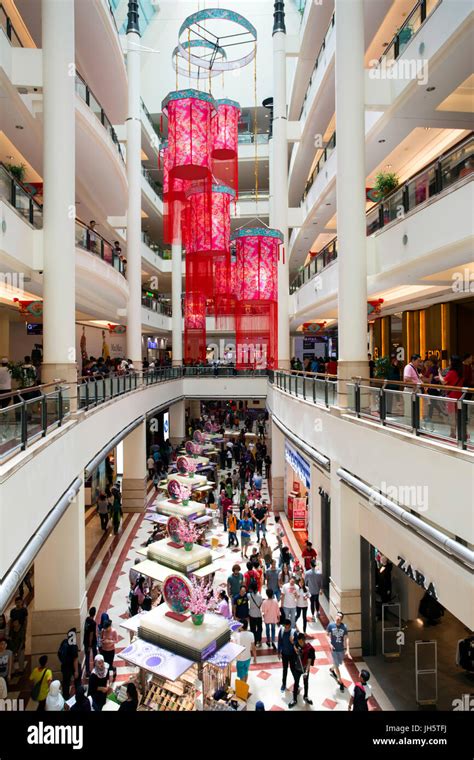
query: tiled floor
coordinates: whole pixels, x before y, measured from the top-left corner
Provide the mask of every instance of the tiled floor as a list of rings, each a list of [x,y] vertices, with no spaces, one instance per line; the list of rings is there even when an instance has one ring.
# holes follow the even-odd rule
[[[117,654],[129,643],[129,633],[120,628],[120,621],[128,617],[129,570],[137,556],[137,551],[148,537],[151,523],[143,519],[145,514],[125,514],[118,536],[114,536],[110,526],[105,533],[101,530],[99,519],[94,510],[87,510],[86,515],[86,540],[88,605],[97,607],[97,620],[104,611],[108,612],[119,634]],[[323,610],[322,621],[309,619],[307,632],[316,650],[316,665],[310,673],[309,693],[313,706],[306,705],[300,697],[296,710],[347,710],[349,696],[347,690],[342,694],[328,671],[331,660],[329,648],[323,625],[327,620]],[[258,649],[258,663],[251,665],[249,677],[250,695],[248,709],[253,709],[257,700],[263,701],[267,710],[285,710],[292,697],[292,678],[289,672],[286,692],[281,693],[281,665],[274,650],[265,646]],[[217,536],[225,554],[216,573],[215,583],[224,587],[233,564],[240,561],[240,554],[227,549],[227,538],[221,524],[209,530],[208,537]],[[347,661],[341,669],[346,686],[358,678],[358,670],[365,664]],[[389,710],[394,708],[374,680],[372,684],[376,700],[371,708]],[[292,553],[301,558],[301,551],[284,515],[282,521]],[[115,663],[118,669],[117,681],[126,681],[134,670],[117,657]],[[20,695],[27,698],[30,689],[24,679],[15,686],[13,696]],[[276,546],[273,513],[268,521],[268,539],[271,547]],[[270,501],[265,480],[261,495]],[[149,498],[148,509],[152,509],[155,497],[153,493]],[[35,703],[30,703],[26,709],[35,709]]]

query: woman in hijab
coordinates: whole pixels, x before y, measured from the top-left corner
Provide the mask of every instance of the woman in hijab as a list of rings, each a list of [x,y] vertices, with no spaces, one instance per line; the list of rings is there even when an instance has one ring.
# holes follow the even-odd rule
[[[46,699],[45,711],[63,711],[65,702],[61,692],[61,684],[59,680],[55,680],[50,683],[48,695]]]
[[[103,655],[97,654],[94,660],[94,668],[89,678],[88,695],[92,698],[93,708],[96,711],[101,711],[106,701],[108,690],[108,676],[109,668],[107,664],[105,663]]]
[[[110,618],[107,612],[103,612],[101,616],[100,622],[98,626],[98,634],[97,647],[99,650],[100,646],[101,638],[105,623],[110,622]]]
[[[81,684],[76,691],[75,696],[75,703],[71,706],[70,711],[87,712],[91,711],[91,703],[90,699],[86,696],[84,687]]]

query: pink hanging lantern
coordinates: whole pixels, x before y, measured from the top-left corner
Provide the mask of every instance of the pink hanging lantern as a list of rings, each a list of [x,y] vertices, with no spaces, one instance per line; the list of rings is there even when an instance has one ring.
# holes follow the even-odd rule
[[[212,185],[209,194],[200,182],[199,184],[191,185],[186,194],[187,208],[185,217],[186,233],[186,254],[205,253],[221,254],[230,250],[230,234],[231,230],[230,217],[230,203],[235,197],[234,190],[224,185]]]
[[[216,100],[217,112],[212,121],[212,167],[215,178],[233,188],[237,194],[238,188],[238,125],[241,111],[240,106],[236,101],[225,99]]]
[[[168,141],[163,141],[160,151],[159,164],[163,170],[163,239],[165,243],[170,244],[180,243],[182,239],[181,224],[181,214],[186,198],[185,193],[186,181],[170,175],[169,168],[169,156]]]
[[[168,144],[169,168],[170,176],[186,180],[203,179],[211,174],[211,161],[212,137],[211,120],[216,111],[215,101],[210,94],[191,89],[170,92],[162,102],[162,109],[168,120]]]

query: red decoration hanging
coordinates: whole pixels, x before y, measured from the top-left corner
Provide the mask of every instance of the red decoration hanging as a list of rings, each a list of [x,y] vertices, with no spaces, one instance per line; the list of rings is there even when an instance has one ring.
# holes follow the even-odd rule
[[[212,168],[215,179],[231,187],[238,195],[238,126],[241,110],[238,102],[226,99],[216,100],[217,112],[212,121]]]
[[[236,246],[235,276],[236,322],[236,367],[241,368],[249,367],[270,368],[278,367],[278,254],[284,237],[279,231],[267,228],[242,228],[231,236]]]
[[[184,306],[184,360],[185,364],[197,362],[205,362],[206,358],[206,299],[203,293],[186,291]]]
[[[162,103],[162,110],[168,118],[169,173],[174,177],[187,180],[203,179],[211,174],[211,161],[212,139],[211,120],[216,110],[215,102],[210,94],[191,89],[170,92]]]
[[[169,168],[169,156],[168,141],[163,141],[160,153],[163,169],[163,239],[166,244],[178,244],[182,242],[182,233],[181,229],[182,215],[186,198],[186,181],[170,175]]]

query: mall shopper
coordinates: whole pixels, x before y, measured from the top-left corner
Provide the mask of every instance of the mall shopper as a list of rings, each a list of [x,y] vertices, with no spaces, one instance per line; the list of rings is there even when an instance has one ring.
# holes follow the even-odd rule
[[[464,370],[462,362],[459,356],[452,356],[447,374],[443,377],[440,371],[438,374],[438,380],[442,385],[453,386],[462,388],[463,384],[463,376]],[[457,420],[457,407],[455,401],[449,403],[447,411],[450,425],[450,437],[456,438]],[[462,395],[462,391],[452,390],[447,391],[447,397],[451,399],[459,399]]]
[[[388,371],[387,380],[392,381],[392,383],[389,382],[386,386],[387,391],[401,391],[401,386],[394,383],[394,381],[399,382],[401,378],[399,361],[396,353],[392,353],[390,357],[390,364]],[[390,392],[385,394],[386,406],[386,410],[387,414],[392,414],[394,399],[396,399],[396,395]]]
[[[348,708],[349,711],[368,711],[368,701],[372,695],[372,691],[368,681],[370,677],[370,673],[364,669],[360,673],[360,681],[353,684],[350,688],[350,698]]]
[[[295,642],[295,653],[296,657],[295,664],[295,678],[293,690],[293,700],[288,706],[291,708],[296,706],[297,702],[299,687],[299,682],[301,677],[303,678],[304,692],[303,698],[306,704],[313,705],[308,693],[310,669],[315,664],[315,651],[312,645],[306,639],[305,634],[301,632],[297,634]]]
[[[294,647],[294,632],[292,628],[291,622],[289,619],[285,619],[283,627],[280,627],[278,638],[278,644],[277,648],[278,652],[278,657],[282,662],[282,681],[281,692],[285,691],[286,687],[288,667],[289,667],[294,679],[295,677],[295,665],[296,655]]]
[[[232,619],[232,614],[230,609],[229,598],[224,589],[219,592],[219,602],[217,608],[217,614],[221,615],[227,619]]]
[[[311,562],[317,558],[317,552],[313,547],[311,541],[306,541],[304,550],[303,548],[302,556],[305,572],[311,568]]]
[[[127,697],[121,704],[118,711],[127,712],[134,712],[138,709],[139,698],[137,690],[135,684],[130,682],[126,686],[126,691]]]
[[[290,618],[292,629],[295,629],[298,594],[298,588],[293,577],[291,577],[288,583],[284,584],[282,588],[281,605],[282,610],[286,619]]]
[[[9,637],[7,635],[8,633],[8,627],[5,614],[4,613],[0,613],[0,641],[5,640]]]
[[[112,626],[112,621],[110,620],[105,623],[101,634],[100,647],[100,654],[102,654],[105,661],[113,673],[113,680],[115,681],[117,673],[117,669],[114,665],[115,650],[115,646],[118,640],[118,635],[116,630]]]
[[[335,622],[328,623],[327,632],[332,651],[333,667],[330,668],[330,675],[338,682],[341,692],[345,691],[340,671],[340,668],[343,663],[345,654],[350,659],[348,628],[343,622],[343,612],[337,612]]]
[[[266,634],[266,642],[268,647],[272,646],[273,649],[276,649],[275,640],[276,626],[280,620],[280,609],[277,601],[271,588],[267,588],[266,593],[267,598],[263,602],[261,608],[264,624],[265,622]]]
[[[297,594],[296,621],[298,621],[299,617],[302,616],[303,622],[303,632],[306,633],[307,625],[307,614],[308,602],[310,595],[307,588],[305,584],[304,578],[300,578],[297,582],[297,587],[298,589]]]
[[[114,534],[117,535],[119,530],[121,520],[123,513],[122,514],[121,497],[120,490],[117,483],[112,489],[113,502],[112,507],[112,521],[114,530]]]
[[[280,551],[280,559],[279,564],[281,568],[286,564],[291,569],[291,563],[294,559],[288,547],[283,545]]]
[[[322,574],[316,570],[316,563],[313,559],[311,563],[311,569],[305,572],[304,580],[309,592],[310,596],[311,615],[315,620],[315,612],[317,617],[319,617],[320,611],[320,606],[319,597],[322,587]]]
[[[104,531],[107,529],[109,517],[109,503],[106,494],[103,492],[101,492],[98,497],[97,504],[97,511],[99,515],[102,529]]]
[[[72,627],[67,633],[67,637],[62,641],[58,651],[58,658],[61,664],[62,682],[62,693],[65,700],[69,699],[71,678],[74,682],[74,688],[77,689],[81,682],[81,667],[79,661],[79,650],[77,644],[77,633],[76,628]]]
[[[46,700],[49,690],[49,686],[52,681],[53,677],[52,671],[47,666],[48,658],[46,655],[42,655],[39,659],[39,665],[32,670],[29,680],[33,682],[33,687],[31,693],[32,700],[37,702],[37,711],[44,712],[46,707]]]
[[[151,479],[152,481],[155,473],[155,462],[154,457],[150,455],[147,460],[147,467],[150,481]]]
[[[251,532],[253,529],[253,524],[249,512],[244,509],[243,513],[242,518],[239,522],[239,526],[241,531],[241,554],[242,558],[247,558],[248,547],[250,543],[251,536]]]
[[[265,477],[267,481],[270,479],[271,469],[271,465],[272,461],[270,456],[267,454],[264,459],[265,465]]]
[[[270,567],[272,560],[272,550],[268,544],[268,543],[264,535],[260,542],[259,549],[260,554],[267,569]]]
[[[233,599],[233,616],[238,620],[244,621],[248,619],[249,615],[249,600],[246,586],[242,584],[237,595]]]
[[[92,699],[93,707],[94,711],[101,711],[105,703],[109,689],[108,683],[109,667],[102,654],[97,654],[94,660],[94,667],[89,679],[88,694]]]
[[[0,371],[0,408],[5,408],[10,402],[11,398],[7,395],[11,393],[12,378],[11,373],[9,366],[8,358],[4,357],[1,362]],[[1,398],[5,396],[8,398]]]
[[[6,639],[2,639],[0,642],[0,678],[3,678],[8,686],[8,683],[11,677],[13,662],[13,653],[8,647]]]
[[[405,366],[403,374],[404,390],[405,392],[403,396],[404,400],[404,413],[405,421],[409,424],[411,424],[412,414],[412,390],[415,389],[419,390],[419,386],[422,384],[422,380],[420,376],[420,372],[422,364],[421,358],[419,354],[413,354],[410,359],[410,363]]]
[[[284,531],[280,523],[280,518],[278,514],[274,517],[275,521],[275,527],[277,542],[277,547],[281,553],[283,546]]]
[[[61,684],[59,680],[55,680],[50,683],[49,688],[48,694],[46,698],[45,711],[50,712],[58,712],[64,710],[65,700],[63,695],[61,692]]]
[[[25,660],[25,649],[28,611],[21,597],[17,596],[15,599],[15,606],[10,612],[9,637],[9,649],[13,652],[14,667],[16,664],[18,673],[22,674],[24,670]]]
[[[283,564],[278,578],[280,591],[283,587],[283,586],[289,582],[291,575],[291,573],[288,565],[287,564]]]
[[[254,636],[256,646],[260,648],[262,641],[262,630],[263,626],[262,615],[262,609],[263,600],[261,594],[259,593],[257,583],[253,580],[250,585],[248,596],[249,598],[249,619],[250,629]]]
[[[260,580],[260,576],[253,562],[248,561],[246,566],[247,570],[244,575],[244,584],[247,590],[248,591],[253,580],[258,588]]]
[[[256,665],[257,661],[257,656],[256,647],[253,634],[248,629],[248,623],[247,619],[244,619],[238,634],[236,636],[236,643],[245,648],[236,658],[237,678],[247,683],[252,656]]]
[[[227,549],[235,545],[237,548],[239,545],[237,537],[237,528],[238,522],[237,518],[232,509],[229,509],[227,516],[228,542]]]
[[[92,708],[91,706],[92,698],[86,695],[84,686],[80,685],[75,693],[75,701],[69,709],[74,712],[91,712]]]
[[[242,574],[240,565],[234,564],[232,568],[232,573],[227,579],[227,591],[230,598],[232,601],[239,593],[244,579]]]
[[[280,574],[276,566],[276,561],[272,559],[270,567],[266,569],[265,574],[265,581],[267,589],[272,590],[274,597],[278,603],[281,596],[281,592],[279,582],[279,576]]]
[[[263,533],[264,537],[266,534],[266,522],[268,515],[268,509],[262,502],[257,501],[253,510],[252,514],[255,524],[257,537],[257,541],[260,541],[260,533]]]

